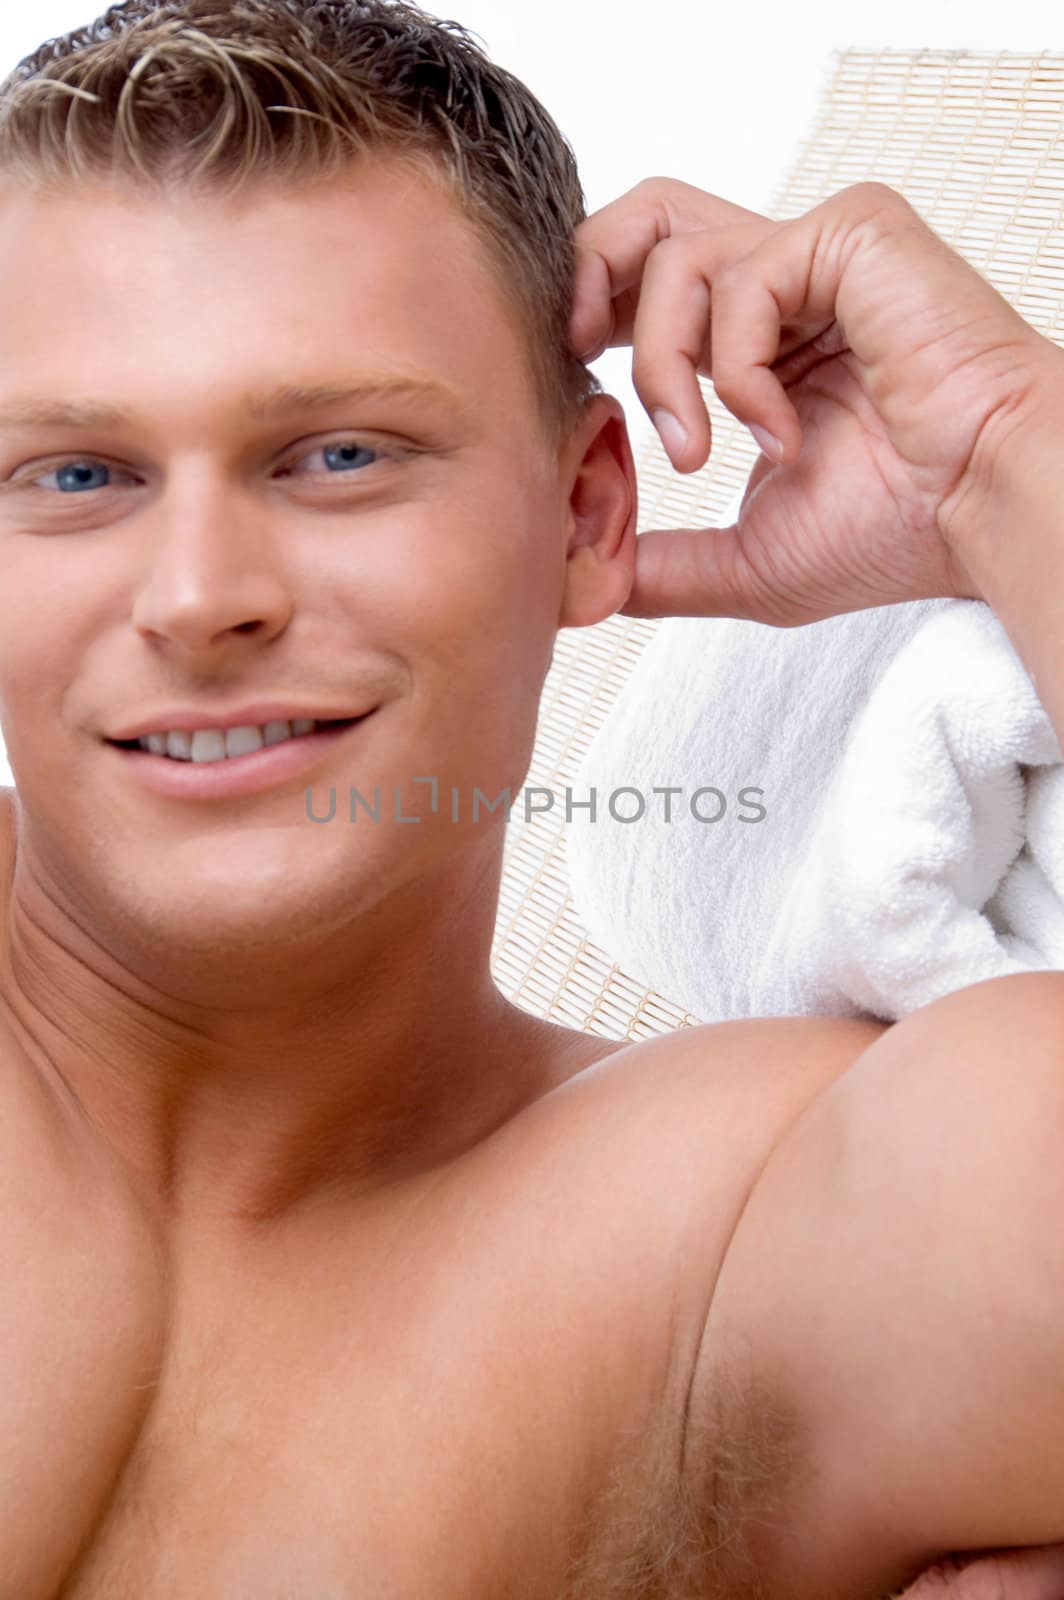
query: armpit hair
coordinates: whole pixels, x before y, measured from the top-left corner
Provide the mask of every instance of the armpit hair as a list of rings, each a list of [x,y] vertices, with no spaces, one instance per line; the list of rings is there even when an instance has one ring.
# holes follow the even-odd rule
[[[701,1413],[687,1416],[678,1446],[676,1430],[666,1416],[656,1439],[629,1433],[603,1491],[596,1498],[584,1521],[584,1543],[570,1566],[569,1584],[560,1600],[767,1600],[756,1562],[757,1535],[770,1534],[805,1458],[797,1418],[734,1360],[720,1362]]]

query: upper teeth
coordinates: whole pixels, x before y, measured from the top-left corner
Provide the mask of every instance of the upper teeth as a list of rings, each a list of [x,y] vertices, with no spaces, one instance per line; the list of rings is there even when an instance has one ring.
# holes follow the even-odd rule
[[[226,730],[213,729],[190,732],[182,730],[151,734],[139,740],[140,748],[155,754],[200,763],[212,762],[251,753],[265,746],[270,746],[313,731],[320,724],[310,719],[296,719],[292,721],[274,721],[258,726],[241,726]]]

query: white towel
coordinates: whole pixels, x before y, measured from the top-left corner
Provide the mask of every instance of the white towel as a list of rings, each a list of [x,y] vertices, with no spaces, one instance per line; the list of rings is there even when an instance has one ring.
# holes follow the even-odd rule
[[[629,974],[706,1021],[769,1015],[873,1015],[890,1022],[946,993],[997,974],[1064,965],[1064,767],[1052,726],[1004,629],[990,608],[978,600],[917,601],[848,614],[790,630],[734,619],[672,618],[661,622],[571,781],[574,803],[596,794],[596,820],[575,807],[565,837],[574,904],[594,940]],[[716,821],[697,821],[690,801],[703,785],[721,790],[725,809]],[[710,793],[694,800],[694,810],[713,819],[722,802]],[[678,786],[670,822],[654,786]]]

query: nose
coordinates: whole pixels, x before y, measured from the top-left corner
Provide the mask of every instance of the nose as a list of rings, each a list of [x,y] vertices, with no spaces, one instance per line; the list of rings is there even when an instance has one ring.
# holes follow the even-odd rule
[[[220,485],[203,483],[170,493],[156,504],[154,526],[149,534],[150,561],[133,601],[133,623],[142,634],[198,655],[210,654],[231,643],[237,635],[247,635],[263,643],[281,633],[292,616],[293,600],[290,586],[261,506],[253,506]]]

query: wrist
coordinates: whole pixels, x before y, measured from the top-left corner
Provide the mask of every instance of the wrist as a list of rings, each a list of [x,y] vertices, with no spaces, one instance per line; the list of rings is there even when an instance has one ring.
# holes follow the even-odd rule
[[[1003,625],[1064,750],[1064,453],[1064,353],[1042,340],[1053,356],[1042,363],[1036,380],[1020,394],[1010,412],[996,417],[981,440],[982,451],[960,492],[949,499],[940,527],[959,575],[970,582],[969,594],[988,602]]]
[[[958,575],[959,591],[982,598],[992,605],[1000,587],[1011,588],[1017,566],[1029,574],[1033,552],[1049,558],[1053,549],[1064,550],[1064,352],[1034,331],[1028,358],[1011,399],[994,412],[983,428],[968,468],[956,489],[943,501],[938,514],[939,531]]]

